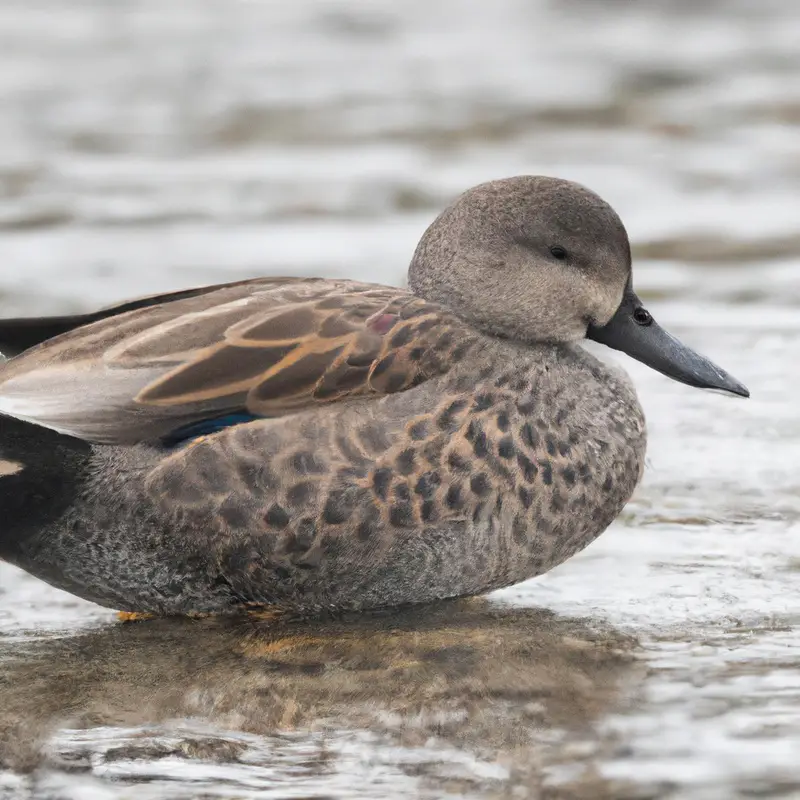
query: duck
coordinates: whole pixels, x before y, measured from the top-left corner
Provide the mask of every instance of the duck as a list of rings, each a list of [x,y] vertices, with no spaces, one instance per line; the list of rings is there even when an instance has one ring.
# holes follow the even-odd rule
[[[304,614],[360,611],[483,594],[543,574],[593,542],[622,511],[642,477],[646,447],[646,422],[634,386],[622,369],[598,358],[582,345],[588,339],[618,350],[686,385],[748,397],[743,384],[660,328],[633,290],[631,249],[624,224],[609,204],[584,186],[554,177],[526,175],[485,182],[462,193],[427,227],[409,263],[407,289],[345,279],[265,277],[147,297],[88,314],[0,321],[0,421],[0,558],[69,593],[124,613],[158,615],[219,614],[253,607]]]

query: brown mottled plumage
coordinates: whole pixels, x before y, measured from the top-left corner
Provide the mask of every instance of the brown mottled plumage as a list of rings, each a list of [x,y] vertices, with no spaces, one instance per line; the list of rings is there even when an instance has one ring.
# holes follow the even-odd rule
[[[555,178],[523,177],[484,184],[462,195],[425,233],[409,268],[411,291],[343,280],[267,278],[152,297],[82,317],[0,321],[0,348],[19,353],[0,370],[0,458],[20,467],[0,476],[1,557],[70,592],[121,610],[161,613],[217,612],[252,603],[307,612],[395,605],[487,591],[542,573],[591,542],[617,516],[641,476],[645,443],[644,419],[629,380],[576,345],[585,335],[606,342],[687,383],[745,393],[740,384],[662,331],[643,310],[630,285],[630,251],[624,227],[612,209],[589,190]]]
[[[111,309],[106,318],[62,334],[7,364],[2,374],[5,409],[19,396],[23,405],[15,415],[97,443],[133,443],[163,436],[183,425],[240,410],[271,418],[355,397],[400,392],[442,372],[465,356],[476,336],[467,325],[444,309],[399,289],[349,281],[283,278],[261,279],[210,288],[204,292],[174,300],[168,295],[149,299],[154,304],[120,314]],[[46,409],[31,411],[40,397]],[[52,402],[53,389],[59,393],[61,402]]]

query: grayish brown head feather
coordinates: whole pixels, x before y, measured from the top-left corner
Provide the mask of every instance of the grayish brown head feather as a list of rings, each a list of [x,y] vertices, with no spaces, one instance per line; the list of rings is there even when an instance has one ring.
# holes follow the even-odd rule
[[[484,331],[520,341],[569,341],[583,338],[590,321],[601,325],[608,321],[619,306],[631,268],[630,246],[625,228],[615,211],[594,192],[569,181],[539,176],[520,176],[481,184],[465,192],[432,223],[420,241],[409,268],[409,283],[415,294],[445,306]],[[550,251],[554,245],[565,248],[567,259],[557,260]]]

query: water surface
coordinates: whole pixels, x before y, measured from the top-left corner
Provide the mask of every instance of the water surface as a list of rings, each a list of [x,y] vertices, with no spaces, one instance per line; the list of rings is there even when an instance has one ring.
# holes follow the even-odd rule
[[[661,322],[744,381],[754,396],[745,402],[690,390],[619,357],[635,379],[650,423],[646,478],[621,517],[592,547],[547,575],[484,599],[419,611],[302,627],[259,621],[166,621],[121,627],[111,615],[0,564],[0,798],[644,797],[673,798],[791,797],[800,794],[800,420],[792,390],[800,385],[800,235],[796,224],[800,181],[800,7],[791,2],[456,2],[193,0],[118,3],[5,0],[0,10],[0,306],[4,316],[87,309],[133,295],[270,273],[342,275],[399,284],[416,241],[443,204],[472,183],[515,173],[540,172],[578,179],[603,194],[621,213],[633,240],[637,288]]]

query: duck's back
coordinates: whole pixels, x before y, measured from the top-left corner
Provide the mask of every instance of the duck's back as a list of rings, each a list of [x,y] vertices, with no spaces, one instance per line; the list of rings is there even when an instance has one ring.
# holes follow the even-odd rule
[[[65,331],[38,344],[0,367],[0,411],[90,441],[109,444],[128,444],[170,436],[182,426],[237,412],[273,417],[358,396],[374,396],[402,391],[442,372],[466,356],[475,340],[475,332],[445,309],[398,288],[349,281],[287,278],[255,280],[139,300],[86,318],[38,320],[38,327],[25,321],[7,321],[1,325],[4,339],[36,339],[36,332]]]

